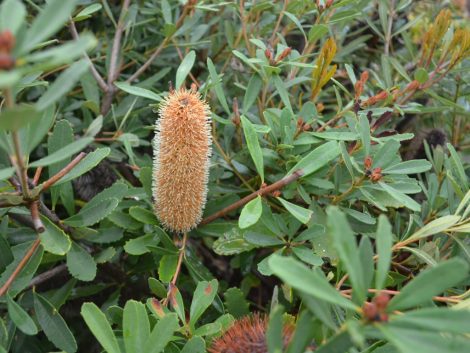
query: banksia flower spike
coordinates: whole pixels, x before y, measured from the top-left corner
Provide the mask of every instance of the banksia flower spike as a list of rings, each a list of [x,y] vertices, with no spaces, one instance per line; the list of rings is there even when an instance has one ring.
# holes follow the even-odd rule
[[[266,334],[268,322],[267,317],[256,314],[252,316],[247,316],[235,321],[231,327],[222,335],[218,338],[214,340],[211,346],[208,350],[209,353],[268,353],[266,338]],[[284,325],[282,334],[283,338],[284,348],[287,347],[293,335],[295,328],[294,324],[290,323]]]
[[[210,115],[209,106],[202,100],[195,86],[190,89],[171,90],[169,95],[161,105],[159,111],[160,118],[156,123],[154,142],[153,185],[154,209],[163,226],[169,230],[179,233],[184,233],[195,227],[201,219],[206,200],[209,165],[211,150]]]

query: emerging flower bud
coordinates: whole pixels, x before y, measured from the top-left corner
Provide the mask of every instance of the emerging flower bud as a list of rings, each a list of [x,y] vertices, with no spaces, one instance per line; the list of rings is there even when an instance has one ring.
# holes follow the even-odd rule
[[[210,114],[208,105],[201,98],[199,93],[193,88],[191,90],[181,89],[177,91],[171,91],[169,95],[161,105],[159,110],[160,118],[156,123],[156,131],[154,139],[153,190],[155,212],[164,227],[175,232],[184,233],[195,227],[201,219],[206,200],[208,175],[211,149]]]

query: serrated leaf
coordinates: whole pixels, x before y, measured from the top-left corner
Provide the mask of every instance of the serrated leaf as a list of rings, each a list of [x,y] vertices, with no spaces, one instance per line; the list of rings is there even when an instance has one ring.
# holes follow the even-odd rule
[[[82,281],[91,281],[95,278],[96,274],[97,268],[96,264],[92,256],[80,246],[74,242],[72,245],[70,250],[67,254],[67,267],[70,273],[74,277]]]
[[[66,224],[75,227],[86,227],[94,224],[100,221],[110,214],[118,206],[119,202],[116,198],[109,198],[111,199],[106,199],[89,208],[83,208],[76,214],[62,221]]]
[[[25,310],[18,304],[14,301],[8,293],[6,293],[7,307],[9,316],[13,322],[24,334],[29,335],[36,335],[38,331],[36,325],[33,320]]]
[[[43,246],[45,250],[53,254],[60,255],[65,255],[69,251],[71,246],[71,242],[69,237],[63,230],[58,227],[53,223],[46,217],[40,217],[45,227],[45,231],[39,234],[40,239]]]
[[[34,293],[34,306],[37,319],[46,336],[56,347],[69,353],[77,352],[77,344],[75,339],[65,321],[59,313],[48,300],[36,293]]]

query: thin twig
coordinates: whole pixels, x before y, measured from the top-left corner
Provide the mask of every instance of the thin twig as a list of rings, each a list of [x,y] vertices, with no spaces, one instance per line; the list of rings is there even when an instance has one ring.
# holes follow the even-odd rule
[[[108,74],[107,82],[109,87],[114,82],[117,77],[119,73],[118,66],[118,60],[120,52],[122,35],[123,31],[125,27],[125,20],[129,6],[131,0],[124,0],[121,11],[114,37],[113,42],[110,60]]]
[[[90,63],[90,68],[92,75],[98,84],[101,89],[105,92],[106,92],[108,88],[106,83],[103,78],[97,70],[91,59],[85,51],[84,56]],[[73,38],[77,41],[79,39],[79,35],[74,22],[72,18],[70,18],[70,23],[69,28]]]
[[[43,168],[42,166],[41,166],[36,169],[35,174],[33,178],[33,182],[32,180],[34,186],[36,186],[37,185],[41,175]]]
[[[0,297],[2,297],[8,290],[12,283],[21,271],[25,266],[36,250],[40,244],[40,240],[38,237],[34,242],[31,247],[24,256],[13,272],[9,277],[5,283],[0,289]]]
[[[240,200],[205,218],[201,221],[200,226],[210,223],[216,219],[221,217],[232,211],[237,209],[243,206],[258,196],[263,196],[271,193],[278,190],[300,178],[304,174],[302,169],[300,169],[276,182],[268,186],[263,187]]]
[[[34,277],[26,289],[30,289],[43,283],[59,274],[64,273],[67,269],[67,267],[65,263],[64,263],[40,274]]]
[[[169,35],[171,36],[166,37],[162,42],[156,49],[145,63],[133,74],[126,80],[126,83],[130,83],[138,78],[142,73],[146,71],[156,58],[167,45],[170,41],[173,35]],[[175,31],[180,28],[183,23],[185,18],[189,14],[191,7],[189,1],[185,6],[181,15],[177,21],[175,25]]]
[[[182,242],[181,248],[179,249],[179,253],[177,265],[174,275],[171,281],[171,283],[175,286],[181,270],[181,268],[182,262],[185,254],[187,237],[187,233],[184,233],[183,237]]]
[[[86,153],[82,152],[74,158],[71,162],[56,174],[47,180],[43,183],[42,182],[42,187],[41,191],[45,191],[46,190],[52,186],[68,173],[86,156]]]
[[[33,223],[34,229],[35,229],[37,233],[42,233],[45,231],[45,227],[40,218],[39,213],[38,205],[38,201],[33,201],[30,206],[30,210],[31,216]]]

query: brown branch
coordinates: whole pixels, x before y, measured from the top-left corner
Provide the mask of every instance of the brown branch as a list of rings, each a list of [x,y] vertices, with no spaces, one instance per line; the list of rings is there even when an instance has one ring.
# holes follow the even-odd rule
[[[37,185],[41,175],[43,168],[42,166],[41,166],[36,169],[35,174],[33,178],[33,181],[32,182],[35,187]]]
[[[108,89],[110,85],[111,86],[119,74],[118,64],[117,66],[121,45],[122,34],[125,27],[125,17],[126,17],[130,2],[130,0],[124,0],[121,11],[114,37],[111,54],[109,66],[107,84],[108,82]]]
[[[109,89],[106,83],[103,78],[97,70],[91,59],[85,51],[84,56],[89,62],[90,64],[90,70],[92,74],[92,75],[98,84],[101,89],[105,92]],[[72,18],[70,18],[70,24],[69,28],[73,38],[77,41],[79,39],[79,35],[74,22]]]
[[[263,187],[240,200],[205,218],[201,221],[200,226],[207,224],[225,215],[230,212],[239,208],[243,206],[258,196],[263,196],[271,193],[293,182],[303,176],[304,172],[300,169],[276,182],[268,186]]]
[[[184,233],[183,237],[182,242],[181,248],[179,249],[179,253],[177,265],[175,273],[171,281],[171,282],[175,286],[180,272],[181,271],[181,267],[185,252],[186,249],[187,233]]]
[[[25,266],[36,250],[40,244],[40,240],[38,237],[34,242],[31,247],[24,256],[19,263],[13,272],[9,277],[5,283],[0,289],[0,297],[2,297],[8,290],[12,283],[21,271]]]
[[[33,224],[34,228],[35,229],[37,233],[43,233],[45,230],[44,224],[42,222],[39,215],[38,202],[39,201],[33,201],[30,206],[30,211]]]
[[[41,191],[45,191],[46,190],[52,186],[68,173],[86,156],[86,153],[82,152],[74,158],[71,162],[60,171],[56,174],[47,180],[43,183],[42,182],[42,187]]]

